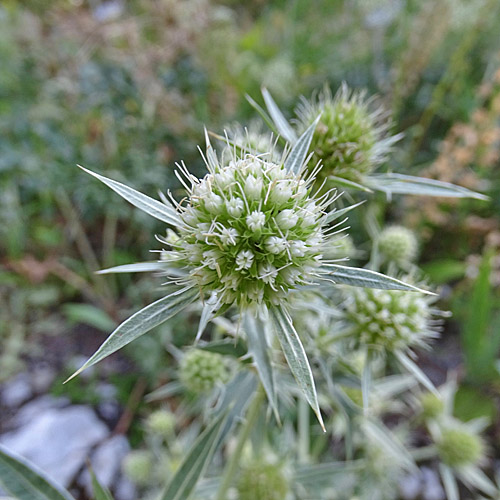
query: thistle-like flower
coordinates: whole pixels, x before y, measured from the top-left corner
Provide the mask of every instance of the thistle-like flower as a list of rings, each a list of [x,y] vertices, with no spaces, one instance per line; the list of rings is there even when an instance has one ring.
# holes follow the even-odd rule
[[[417,239],[413,231],[397,224],[386,228],[379,234],[377,241],[377,246],[382,258],[387,262],[393,262],[399,266],[403,266],[412,262],[416,259],[418,252],[418,244]]]
[[[255,461],[244,468],[241,472],[237,486],[239,500],[285,500],[289,489],[288,482],[283,472],[281,465],[269,463],[261,461]]]
[[[171,437],[176,425],[175,419],[175,415],[169,411],[164,409],[159,409],[150,414],[147,420],[147,427],[152,433],[160,436],[166,438]]]
[[[484,455],[484,443],[479,435],[465,428],[455,427],[457,428],[447,428],[442,431],[437,444],[438,453],[443,463],[451,467],[462,467],[468,465],[475,465],[480,462]]]
[[[424,295],[390,290],[346,289],[345,315],[351,326],[350,331],[350,337],[357,347],[361,346],[368,347],[385,352],[406,351],[413,347],[424,346],[428,340],[437,335],[437,324],[432,319],[432,312],[430,306],[431,299]]]
[[[168,277],[167,283],[174,291],[146,307],[121,324],[108,338],[99,349],[72,377],[178,313],[197,300],[204,302],[198,337],[213,316],[234,305],[239,308],[249,343],[260,343],[258,349],[267,349],[266,338],[273,334],[277,336],[290,367],[306,398],[321,421],[312,371],[288,310],[290,294],[321,284],[335,283],[405,290],[419,290],[413,286],[372,271],[341,266],[325,257],[323,250],[330,247],[335,230],[330,223],[350,209],[346,207],[337,213],[331,206],[336,197],[335,192],[312,191],[320,166],[308,170],[306,156],[317,122],[316,120],[297,141],[289,153],[276,162],[272,153],[256,154],[234,148],[230,159],[218,159],[207,139],[206,163],[208,172],[201,180],[193,176],[182,163],[177,173],[188,194],[179,204],[170,195],[159,202],[120,183],[88,171],[134,205],[173,227],[176,232],[160,239],[166,246],[159,261],[111,268],[103,272],[157,271]],[[270,368],[257,365],[258,370],[269,398],[276,410],[274,381],[268,377]],[[269,336],[263,332],[270,328]]]
[[[312,165],[320,161],[323,165],[319,180],[332,176],[339,177],[359,183],[364,176],[371,173],[375,167],[383,162],[400,136],[387,135],[391,122],[383,108],[376,104],[375,98],[368,98],[365,91],[353,91],[344,83],[333,97],[328,87],[310,100],[303,99],[296,111],[298,118],[299,130],[304,130],[321,114],[320,121],[313,136],[311,147],[313,152]]]
[[[221,355],[199,349],[192,349],[184,355],[181,361],[179,377],[186,388],[196,394],[200,394],[214,388],[218,384],[226,383],[229,375],[228,370]]]
[[[138,485],[144,485],[148,484],[152,474],[152,470],[154,462],[152,454],[146,450],[133,450],[125,458],[122,467],[124,472],[129,479]]]

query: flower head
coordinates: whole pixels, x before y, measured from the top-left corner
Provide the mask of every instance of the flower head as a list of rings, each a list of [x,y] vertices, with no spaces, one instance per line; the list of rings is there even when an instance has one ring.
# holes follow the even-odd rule
[[[137,485],[145,485],[149,483],[151,477],[153,465],[154,463],[152,455],[148,450],[133,450],[125,458],[123,464],[123,470],[127,477]]]
[[[481,461],[484,454],[484,444],[480,436],[465,428],[451,428],[443,430],[438,443],[437,442],[439,456],[443,462],[451,467],[458,467],[468,465],[474,465]]]
[[[399,350],[405,351],[413,346],[424,345],[428,339],[436,335],[431,317],[431,311],[428,297],[417,293],[388,290],[358,289],[349,289],[345,291],[346,299],[346,316],[352,327],[352,339],[359,346],[369,346],[392,352]]]
[[[385,137],[390,126],[387,115],[380,106],[376,106],[373,98],[367,98],[365,91],[352,91],[344,83],[333,97],[328,87],[310,101],[304,99],[297,109],[298,122],[301,130],[306,129],[321,112],[321,118],[314,134],[311,146],[313,153],[311,164],[314,165],[320,162],[324,165],[318,180],[331,176],[335,176],[358,182],[366,175],[372,172],[375,167],[384,161],[399,136],[391,136]]]
[[[147,420],[147,425],[150,431],[154,434],[156,434],[162,437],[167,437],[171,436],[175,428],[175,418],[174,414],[167,410],[159,409],[150,414]]]
[[[221,355],[199,349],[190,349],[184,356],[181,362],[179,376],[185,387],[194,393],[199,394],[205,391],[209,391],[218,384],[226,382],[229,374],[227,368]]]
[[[332,198],[315,199],[311,194],[311,177],[287,171],[282,161],[276,163],[264,155],[257,156],[248,153],[240,157],[235,156],[228,164],[216,163],[209,168],[209,173],[199,181],[185,171],[185,175],[191,183],[186,204],[180,208],[180,217],[184,224],[178,231],[179,238],[172,244],[172,257],[180,267],[189,269],[190,279],[202,292],[216,295],[221,305],[234,303],[243,308],[250,305],[277,304],[286,299],[289,291],[310,280],[311,273],[320,266],[324,239],[325,207]]]
[[[379,234],[377,243],[379,252],[385,261],[389,262],[393,262],[399,265],[403,265],[412,262],[416,259],[418,251],[418,243],[414,232],[402,226],[394,225],[386,228]]]
[[[260,461],[255,461],[244,468],[241,473],[237,486],[240,500],[285,500],[289,489],[287,480],[283,473],[282,467],[278,464],[274,464]]]

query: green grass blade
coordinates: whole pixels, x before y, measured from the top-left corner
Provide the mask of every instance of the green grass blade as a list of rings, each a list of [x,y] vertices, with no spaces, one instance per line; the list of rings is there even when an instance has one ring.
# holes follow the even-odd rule
[[[87,173],[93,176],[105,184],[130,203],[150,215],[175,227],[183,227],[184,225],[173,205],[168,205],[163,202],[158,201],[143,194],[119,182],[110,179],[78,165],[83,170]]]
[[[297,174],[299,173],[306,159],[315,129],[320,118],[319,115],[315,120],[306,130],[297,141],[294,145],[285,161],[284,166],[287,171]]]
[[[417,287],[394,278],[371,270],[360,268],[332,264],[328,264],[321,267],[321,272],[332,277],[333,281],[338,284],[343,284],[360,287],[377,289],[409,291],[418,292],[430,295],[435,295],[434,293]]]
[[[90,474],[91,474],[93,494],[94,494],[94,500],[114,500],[109,490],[104,486],[100,484],[94,472],[90,466],[89,468]]]
[[[199,437],[189,451],[184,460],[165,491],[159,500],[188,500],[198,481],[203,475],[215,451],[216,445],[224,423],[227,417],[226,411],[211,423]]]
[[[0,445],[0,485],[11,495],[17,500],[74,500],[70,493],[62,488],[56,485],[41,471],[33,464],[21,457],[9,451],[4,447]]]
[[[275,332],[278,338],[289,366],[307,401],[315,413],[322,428],[325,429],[321,414],[312,371],[305,351],[301,341],[293,326],[291,319],[287,313],[280,307],[271,307],[270,312],[273,323]]]
[[[134,340],[175,315],[196,300],[200,292],[195,288],[184,288],[164,297],[140,310],[121,324],[116,329],[106,340],[91,358],[78,370],[66,380],[66,382],[70,380],[87,368],[95,364],[123,347]]]

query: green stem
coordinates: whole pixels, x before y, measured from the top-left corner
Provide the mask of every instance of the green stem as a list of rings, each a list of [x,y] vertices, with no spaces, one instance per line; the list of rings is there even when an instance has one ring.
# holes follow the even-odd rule
[[[298,457],[300,463],[306,463],[309,461],[310,439],[310,407],[305,399],[300,398],[298,401]]]
[[[217,494],[216,500],[227,500],[227,492],[234,478],[237,471],[244,446],[247,441],[254,426],[258,418],[264,396],[264,392],[262,386],[259,386],[256,394],[247,412],[246,419],[240,431],[234,452],[232,454],[227,464],[222,477]]]

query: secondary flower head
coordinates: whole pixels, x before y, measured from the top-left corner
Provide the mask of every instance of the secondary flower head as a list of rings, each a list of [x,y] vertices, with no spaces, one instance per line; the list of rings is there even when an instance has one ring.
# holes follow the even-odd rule
[[[129,479],[138,485],[145,485],[149,483],[151,476],[154,463],[152,454],[146,450],[133,450],[125,458],[122,466],[124,472]]]
[[[386,136],[391,123],[382,107],[376,105],[373,98],[367,98],[365,91],[351,91],[344,82],[334,97],[327,87],[310,101],[304,99],[297,109],[299,127],[302,131],[307,128],[321,112],[321,118],[313,137],[311,147],[313,154],[311,164],[322,163],[323,169],[318,180],[322,181],[325,177],[332,176],[341,177],[352,181],[359,182],[363,176],[371,173],[376,166],[384,161],[399,136]]]
[[[425,345],[426,341],[436,335],[435,321],[432,320],[429,298],[418,293],[387,290],[357,289],[348,289],[345,291],[346,297],[346,318],[351,325],[351,337],[357,346],[367,346],[389,352],[404,351],[414,346]]]
[[[241,472],[237,487],[239,500],[285,500],[289,489],[287,480],[283,473],[281,465],[260,461],[256,461],[244,468]]]
[[[321,264],[324,241],[325,207],[332,201],[328,194],[317,200],[311,193],[312,176],[287,171],[282,160],[276,163],[267,156],[247,153],[240,157],[235,155],[228,163],[209,162],[209,172],[200,181],[183,169],[181,170],[190,183],[186,203],[180,209],[179,214],[183,224],[178,231],[179,238],[173,243],[170,258],[176,265],[189,270],[189,279],[205,294],[215,294],[220,305],[236,304],[242,308],[253,305],[278,304],[287,299],[287,293],[310,280],[312,274]]]
[[[190,349],[184,356],[181,362],[179,376],[185,387],[194,393],[198,394],[213,389],[217,384],[227,382],[229,374],[227,368],[221,355],[199,349]]]
[[[469,465],[474,465],[481,461],[484,455],[484,444],[480,436],[465,428],[449,428],[443,430],[440,438],[437,444],[439,456],[444,463],[451,467],[459,467]]]
[[[377,243],[378,249],[383,259],[388,262],[393,262],[399,265],[403,265],[412,262],[416,259],[418,251],[418,243],[414,232],[402,226],[394,225],[386,228],[379,234]]]

